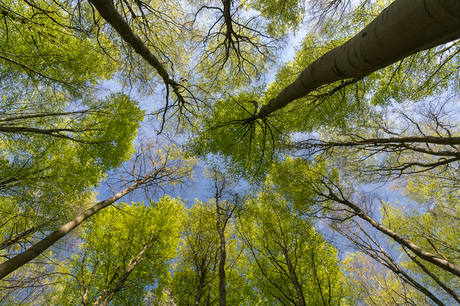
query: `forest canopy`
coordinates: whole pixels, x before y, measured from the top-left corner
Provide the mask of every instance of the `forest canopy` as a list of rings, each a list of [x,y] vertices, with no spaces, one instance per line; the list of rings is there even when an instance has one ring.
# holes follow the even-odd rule
[[[459,189],[460,127],[460,2],[456,0],[284,0],[159,1],[103,0],[0,0],[0,305],[451,305],[460,304]]]

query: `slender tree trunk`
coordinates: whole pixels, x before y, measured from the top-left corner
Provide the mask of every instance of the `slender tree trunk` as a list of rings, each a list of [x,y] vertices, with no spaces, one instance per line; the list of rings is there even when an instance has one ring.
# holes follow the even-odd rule
[[[417,260],[415,256],[414,256],[408,252],[406,248],[403,247],[403,248],[405,252],[412,261],[414,262],[443,289],[460,304],[460,298],[456,293],[456,292],[449,287],[444,283],[433,273],[424,265],[419,261]]]
[[[297,277],[295,270],[289,257],[286,250],[283,250],[284,255],[286,260],[286,262],[291,280],[295,288],[297,295],[298,306],[306,306],[304,294]]]
[[[150,180],[150,175],[116,194],[110,198],[98,203],[92,207],[76,216],[75,218],[58,229],[25,251],[8,260],[0,265],[0,279],[1,279],[30,261],[34,259],[60,239],[61,239],[87,219],[102,209],[107,207],[125,195],[136,189],[137,187]]]
[[[216,186],[216,193],[215,198],[217,219],[216,220],[217,231],[219,235],[220,241],[220,247],[219,245],[220,253],[220,258],[218,270],[219,274],[219,306],[226,306],[226,277],[225,273],[226,253],[225,229],[227,220],[222,220],[222,215],[218,200],[220,196],[219,190]]]
[[[402,246],[410,250],[416,255],[425,260],[459,277],[460,277],[460,267],[448,260],[443,259],[424,250],[414,243],[408,239],[404,237],[384,226],[371,217],[363,211],[360,207],[346,199],[338,197],[329,189],[329,194],[325,194],[321,192],[317,193],[326,198],[342,204],[352,209],[356,214],[359,217],[370,224],[376,229],[387,236],[391,238]]]
[[[220,293],[219,301],[219,305],[222,306],[226,306],[226,276],[225,272],[226,254],[226,248],[225,244],[226,242],[224,233],[224,229],[221,229],[217,232],[219,232],[220,240],[220,251],[219,274],[219,295]]]
[[[368,145],[379,145],[392,144],[390,145],[398,144],[415,143],[447,145],[460,145],[460,137],[446,137],[424,136],[405,136],[403,137],[376,138],[364,138],[361,140],[355,141],[333,142],[321,142],[317,145],[319,146],[350,147]],[[299,146],[303,143],[309,143],[305,142],[298,142]]]
[[[219,198],[221,200],[224,189],[226,188],[225,181],[220,181],[221,185],[219,186],[217,177],[216,175],[214,184],[215,188],[215,195],[216,217],[216,228],[219,235],[220,241],[219,252],[220,250],[220,258],[218,270],[219,274],[219,306],[226,306],[226,277],[225,273],[226,255],[226,246],[225,233],[226,225],[228,221],[231,216],[232,215],[228,216],[224,209],[222,209],[219,203]],[[225,207],[225,200],[220,203]]]
[[[391,255],[387,253],[379,243],[374,239],[371,236],[367,231],[356,222],[355,224],[358,228],[370,241],[367,241],[358,236],[358,240],[341,229],[336,227],[339,232],[350,241],[365,254],[380,264],[392,271],[398,278],[401,282],[402,285],[406,284],[411,286],[423,294],[430,299],[436,304],[440,306],[447,306],[428,289],[414,279],[399,266],[393,259]],[[403,246],[404,251],[408,251],[404,248]],[[407,299],[406,295],[405,299]]]
[[[124,272],[122,276],[118,281],[116,285],[106,294],[104,299],[98,306],[107,306],[115,295],[118,292],[122,289],[127,279],[134,269],[145,259],[144,254],[147,250],[153,243],[156,238],[156,234],[153,234],[143,248],[132,262],[130,262],[128,266]],[[96,303],[93,305],[97,305]]]
[[[291,102],[305,96],[320,86],[340,80],[352,78],[359,78],[396,62],[419,51],[431,48],[460,38],[460,0],[396,0],[383,11],[373,21],[354,37],[342,45],[330,51],[309,65],[305,69],[295,81],[284,89],[277,97],[269,101],[253,118],[263,118],[275,111],[284,107]]]
[[[195,297],[195,299],[194,306],[198,306],[202,297],[204,286],[206,276],[205,259],[203,259],[202,262],[202,266],[201,273],[199,278],[199,282],[197,288],[197,293]]]

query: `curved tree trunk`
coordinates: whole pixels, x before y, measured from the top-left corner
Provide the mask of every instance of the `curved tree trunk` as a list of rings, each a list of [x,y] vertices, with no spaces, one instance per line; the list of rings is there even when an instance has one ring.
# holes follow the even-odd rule
[[[431,48],[450,41],[460,38],[460,0],[396,0],[378,15],[374,20],[355,36],[342,45],[330,51],[309,65],[292,84],[283,89],[281,93],[260,109],[259,113],[253,116],[254,119],[263,118],[275,111],[284,107],[291,102],[305,96],[320,86],[340,80],[352,78],[360,78],[400,60],[419,51]]]
[[[435,265],[442,269],[460,277],[460,266],[459,266],[448,260],[442,258],[424,250],[410,240],[386,227],[378,222],[365,212],[357,205],[348,200],[333,193],[332,189],[328,188],[329,189],[327,194],[320,191],[316,193],[325,198],[347,206],[354,211],[355,215],[367,222],[377,230],[383,234],[389,237],[402,246],[412,251],[414,254],[422,259]]]
[[[146,177],[114,195],[108,199],[102,201],[76,216],[76,217],[29,248],[25,251],[15,256],[0,264],[0,279],[1,279],[35,258],[59,240],[65,236],[87,219],[101,210],[109,206],[122,197],[131,192],[146,182],[150,180],[153,175]]]

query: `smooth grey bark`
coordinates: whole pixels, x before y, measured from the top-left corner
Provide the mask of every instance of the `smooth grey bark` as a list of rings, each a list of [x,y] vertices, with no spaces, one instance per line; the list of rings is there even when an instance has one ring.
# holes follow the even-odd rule
[[[403,269],[399,265],[388,252],[386,252],[379,242],[372,237],[369,232],[364,229],[358,222],[354,222],[354,224],[358,229],[368,240],[364,239],[358,235],[349,235],[342,229],[335,227],[335,229],[350,241],[362,252],[373,259],[377,262],[393,272],[400,280],[411,286],[426,296],[439,306],[447,306],[422,284],[418,282],[413,278]],[[408,251],[403,246],[404,251]]]
[[[134,32],[129,25],[116,9],[111,0],[88,0],[96,9],[105,21],[106,20],[122,38],[126,42],[156,70],[163,80],[167,88],[171,86],[180,103],[184,103],[184,98],[180,91],[182,87],[175,81],[171,78],[161,62],[148,48]]]
[[[87,219],[99,211],[107,207],[122,197],[131,192],[140,186],[148,182],[155,175],[153,174],[141,180],[140,180],[106,200],[102,201],[85,211],[76,216],[75,218],[58,229],[25,251],[17,255],[1,264],[0,265],[0,280],[20,267],[34,259],[59,240],[65,236]]]
[[[424,265],[419,261],[417,260],[415,256],[414,256],[408,252],[406,248],[403,247],[403,249],[409,258],[414,262],[429,276],[446,292],[452,297],[460,304],[460,297],[456,294],[454,290],[453,290],[444,283],[433,273]]]
[[[460,267],[448,260],[446,260],[424,250],[410,240],[402,236],[381,224],[363,211],[359,206],[344,198],[338,196],[333,192],[331,188],[326,186],[329,189],[327,194],[317,190],[317,194],[326,198],[342,204],[352,209],[357,216],[367,222],[380,232],[392,239],[402,246],[412,251],[415,255],[459,277],[460,277]]]
[[[293,83],[286,87],[278,96],[262,107],[258,113],[251,118],[255,119],[264,118],[273,112],[284,107],[293,101],[305,96],[322,85],[329,84],[336,81],[353,78],[360,78],[422,50],[428,49],[460,38],[460,0],[396,0],[378,15],[374,20],[355,36],[342,45],[328,52],[308,66]]]
[[[316,144],[311,145],[323,146],[338,147],[348,147],[370,145],[398,144],[413,143],[421,143],[445,145],[460,145],[460,137],[447,137],[425,136],[407,136],[403,137],[376,138],[362,138],[362,140],[355,141],[333,142],[324,141],[320,141]],[[301,145],[304,143],[308,145],[311,143],[308,140],[295,143]]]

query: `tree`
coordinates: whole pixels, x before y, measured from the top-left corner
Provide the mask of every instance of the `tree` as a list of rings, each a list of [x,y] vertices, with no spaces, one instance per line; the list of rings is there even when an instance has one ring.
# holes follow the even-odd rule
[[[387,112],[376,118],[371,118],[366,126],[357,128],[353,132],[336,128],[331,128],[325,133],[320,133],[317,138],[313,138],[292,142],[289,146],[300,156],[308,159],[320,153],[325,157],[335,150],[350,160],[350,171],[366,177],[370,180],[377,181],[391,180],[413,174],[419,174],[418,177],[426,177],[435,176],[439,178],[445,177],[445,183],[448,184],[450,172],[454,171],[458,162],[458,147],[460,143],[459,132],[457,128],[457,103],[453,97],[438,98],[428,101],[421,101],[415,105],[411,103],[405,103],[393,107]],[[360,164],[359,170],[352,165]]]
[[[251,265],[249,277],[250,286],[257,289],[258,298],[265,304],[276,305],[339,305],[351,298],[348,294],[344,278],[339,269],[336,251],[334,247],[325,241],[321,234],[316,232],[310,220],[297,214],[284,198],[272,188],[267,187],[255,198],[249,199],[245,204],[245,211],[239,220],[239,233],[247,248],[247,252],[251,254]]]
[[[354,279],[353,286],[359,289],[359,299],[367,305],[393,305],[397,304],[401,305],[430,305],[432,302],[426,297],[409,286],[396,275],[386,269],[382,269],[377,265],[367,256],[361,253],[356,253],[345,258],[345,270],[354,276],[350,279]]]
[[[2,163],[0,187],[2,194],[17,197],[24,197],[38,191],[52,193],[57,189],[66,193],[81,192],[86,188],[95,186],[106,172],[117,167],[130,158],[133,151],[133,140],[144,114],[133,100],[122,94],[113,94],[104,99],[94,100],[94,96],[87,97],[88,100],[73,104],[67,102],[65,96],[60,99],[50,92],[30,92],[17,97],[15,102],[5,103],[2,109],[2,118],[0,122],[0,136],[2,140]],[[48,108],[40,104],[40,99],[53,99]],[[61,184],[63,179],[75,181],[73,186]],[[40,195],[49,201],[57,201],[46,194]],[[81,108],[74,111],[64,111],[70,107]],[[25,102],[30,99],[30,103]]]
[[[183,203],[178,199],[172,199],[168,197],[162,197],[158,203],[143,203],[121,204],[113,206],[97,215],[84,225],[84,229],[80,231],[79,238],[82,242],[79,247],[79,252],[73,255],[69,263],[58,272],[64,276],[61,282],[65,283],[62,292],[58,292],[57,297],[52,298],[56,305],[107,305],[112,301],[118,305],[140,305],[150,286],[155,283],[160,287],[161,282],[168,278],[168,261],[175,257],[179,241],[180,222],[183,211]]]
[[[457,192],[455,173],[458,166],[458,145],[456,140],[457,102],[450,97],[440,97],[431,101],[419,102],[416,106],[406,103],[396,107],[387,115],[377,118],[352,133],[346,130],[331,129],[317,138],[294,143],[292,147],[306,153],[304,157],[311,158],[318,154],[331,165],[335,163],[341,164],[341,171],[353,178],[353,185],[356,181],[373,182],[382,182],[398,180],[399,189],[416,203],[401,208],[402,204],[387,205],[381,201],[382,224],[389,229],[414,242],[424,250],[429,250],[435,256],[456,264],[456,252],[449,238],[444,236],[455,227],[456,210],[453,205]],[[419,258],[405,246],[392,248],[392,251],[384,252],[381,246],[376,243],[376,239],[365,235],[370,230],[351,231],[362,226],[352,220],[345,230],[336,228],[364,253],[375,259],[397,274],[400,280],[421,291],[438,304],[459,302],[453,275]],[[367,215],[372,215],[374,204],[361,197],[356,200]],[[399,260],[388,258],[393,251],[400,255]],[[340,218],[350,218],[351,215],[344,214]],[[444,252],[450,255],[445,257]]]
[[[439,92],[434,86],[449,90],[455,82],[452,74],[441,74],[444,81],[428,86],[441,67],[433,63],[433,58],[442,61],[443,65],[451,63],[455,68],[454,52],[445,56],[441,53],[457,46],[456,42],[410,58],[408,67],[422,59],[431,65],[411,69],[420,71],[437,71],[426,75],[425,82],[418,82],[422,92],[410,95],[406,91],[415,88],[416,81],[404,81],[402,85],[394,85],[390,82],[404,79],[398,74],[406,69],[407,61],[401,64],[389,74],[385,71],[366,77],[366,86],[377,85],[368,89],[358,83],[363,74],[349,74],[351,79],[343,83],[321,88],[295,105],[289,105],[284,113],[271,113],[278,107],[268,108],[281,96],[286,97],[286,91],[294,86],[286,87],[282,94],[259,109],[264,103],[255,102],[262,92],[256,89],[231,98],[241,107],[236,112],[228,105],[231,99],[218,104],[210,119],[204,122],[203,133],[190,148],[202,156],[211,153],[217,154],[234,169],[251,176],[259,169],[269,169],[269,164],[279,161],[287,164],[283,170],[290,179],[297,178],[296,183],[304,182],[303,188],[314,192],[311,200],[306,200],[300,211],[339,222],[343,222],[354,217],[361,218],[417,255],[431,262],[441,259],[443,268],[456,275],[457,265],[436,255],[436,251],[430,252],[409,240],[405,241],[401,233],[393,232],[372,216],[368,207],[356,204],[364,201],[354,193],[357,182],[369,181],[362,177],[348,177],[349,172],[341,173],[337,170],[347,164],[349,156],[365,161],[369,168],[364,168],[355,163],[349,164],[361,174],[366,172],[370,178],[387,173],[387,179],[419,167],[424,171],[438,168],[430,175],[439,177],[439,172],[444,171],[443,165],[449,165],[455,170],[458,152],[450,123],[446,125],[439,117],[432,116],[434,123],[427,127],[406,116],[407,122],[415,127],[398,130],[394,123],[386,126],[375,106],[387,106],[411,96],[419,100]],[[316,62],[315,51],[309,51],[309,42],[318,42],[314,37],[305,39],[305,47],[292,65],[280,70],[277,81],[269,86],[264,98],[276,97],[283,85],[295,69],[302,66],[296,63],[306,59],[315,61],[301,75],[307,75],[310,68],[320,72],[321,67],[329,67],[330,76],[334,74],[332,65],[334,60],[325,61],[333,54],[351,46],[356,41],[367,39],[367,27],[361,34],[330,52]],[[328,140],[296,142],[290,148],[311,150],[307,158],[314,159],[317,152],[326,152],[317,164],[313,163],[309,171],[301,173],[302,162],[294,163],[282,154],[286,151],[272,149],[297,132],[306,133],[324,129],[320,135],[327,135]],[[291,95],[285,104],[310,92],[325,83],[304,82],[305,87],[312,84],[310,89],[302,91],[299,77],[297,92]],[[361,147],[363,154],[337,155],[340,147]],[[377,20],[381,18],[402,2],[395,1]],[[369,124],[373,124],[373,120],[378,122],[377,128],[370,133]],[[373,136],[381,130],[390,137]],[[416,176],[415,180],[421,185],[422,176]],[[207,146],[202,145],[204,139],[210,139]],[[345,135],[352,140],[339,141]],[[252,118],[242,121],[243,114]],[[272,155],[272,159],[267,161],[262,158]],[[279,184],[286,184],[287,180],[280,180]],[[344,56],[357,54],[343,52]],[[390,76],[390,81],[385,80],[384,76]],[[263,172],[259,182],[265,179]],[[427,130],[438,134],[432,136]],[[254,121],[259,115],[262,120]],[[378,96],[384,92],[385,98]],[[442,155],[447,158],[438,160]],[[303,108],[307,112],[298,112]],[[331,41],[326,35],[326,41]],[[372,22],[369,27],[376,25]]]
[[[231,304],[245,303],[249,298],[251,289],[247,287],[245,274],[246,264],[245,257],[242,253],[241,241],[235,238],[236,230],[231,218],[227,222],[224,235],[225,240],[222,242],[222,234],[217,231],[222,229],[217,226],[216,204],[215,199],[204,203],[197,201],[188,210],[182,229],[182,240],[178,256],[173,266],[173,275],[170,283],[165,289],[176,305],[209,305],[220,304],[224,301]],[[222,252],[222,243],[224,243],[224,252]]]
[[[313,220],[317,218],[352,241],[354,246],[399,276],[387,278],[400,297],[378,293],[380,302],[394,297],[396,302],[432,301],[440,306],[456,300],[457,293],[451,284],[460,271],[456,258],[455,239],[432,230],[437,227],[450,230],[456,215],[455,204],[441,205],[439,199],[452,190],[451,204],[456,202],[458,153],[455,122],[447,124],[437,115],[430,124],[402,111],[409,128],[403,129],[383,116],[384,109],[405,100],[420,101],[458,88],[458,44],[460,4],[453,0],[434,1],[396,0],[381,12],[390,1],[364,2],[329,19],[324,14],[318,32],[309,32],[294,60],[280,67],[274,82],[267,86],[258,82],[271,64],[282,37],[299,28],[308,6],[295,1],[174,1],[53,1],[30,0],[24,3],[0,2],[2,37],[0,64],[5,68],[0,83],[3,91],[0,124],[0,187],[2,208],[5,262],[0,266],[1,276],[11,273],[6,280],[19,281],[54,271],[49,265],[27,272],[19,268],[34,258],[68,263],[77,282],[58,285],[57,290],[79,295],[83,303],[122,303],[123,289],[131,290],[132,301],[159,304],[260,304],[329,305],[355,302],[345,285],[336,251],[320,233]],[[188,143],[189,154],[225,162],[233,176],[246,179],[254,195],[237,210],[231,201],[222,197],[222,179],[216,177],[214,203],[191,207],[183,221],[182,242],[168,278],[167,258],[174,248],[166,244],[159,250],[162,281],[147,282],[142,276],[148,252],[157,236],[123,241],[126,252],[113,251],[109,238],[90,223],[71,243],[83,245],[72,261],[63,261],[64,254],[50,247],[91,216],[107,221],[119,215],[108,207],[124,195],[141,187],[147,198],[189,178],[194,160],[181,161],[179,150],[138,140],[141,144],[137,152],[133,151],[133,139],[143,114],[127,94],[104,95],[96,85],[107,79],[118,79],[127,90],[162,98],[165,102],[150,114],[158,116],[155,129],[161,133],[177,127],[197,135]],[[418,214],[387,205],[363,195],[363,184],[388,181],[399,175],[407,179],[400,184],[406,194],[417,201],[436,203]],[[111,190],[123,190],[85,211],[94,187],[107,175]],[[111,223],[113,231],[127,234],[150,229],[132,222]],[[8,303],[25,299],[32,290],[9,295]],[[377,232],[393,244],[390,252],[374,237]],[[54,279],[51,274],[41,277],[41,295],[50,296],[43,282]],[[347,162],[364,161],[366,166],[344,167]],[[78,217],[51,234],[70,215]],[[291,149],[311,153],[298,158]],[[231,217],[241,209],[239,225]],[[415,194],[418,188],[425,194],[436,191],[431,197]],[[391,253],[404,254],[397,261]],[[152,219],[163,216],[159,210]],[[115,256],[102,256],[104,250]],[[155,287],[148,294],[146,286]],[[155,91],[161,83],[162,93]]]
[[[85,22],[87,16],[74,12],[69,2],[54,6],[42,1],[31,1],[20,3],[8,1],[0,3],[2,13],[1,56],[2,75],[0,83],[2,94],[0,106],[0,201],[6,207],[1,212],[3,237],[2,244],[2,255],[7,259],[25,249],[69,218],[88,208],[87,204],[94,194],[92,188],[96,187],[109,171],[118,167],[130,158],[134,150],[133,141],[144,115],[137,102],[122,93],[101,94],[95,90],[98,83],[113,77],[116,66],[99,48],[94,29]]]
[[[451,41],[460,37],[458,16],[453,13],[459,11],[458,1],[445,1],[439,2],[431,1],[425,5],[418,1],[398,0],[392,3],[375,19],[361,31],[346,43],[330,51],[306,67],[296,81],[281,91],[277,97],[269,101],[267,105],[262,106],[258,112],[253,115],[253,119],[264,118],[275,111],[282,108],[292,101],[305,96],[322,85],[329,84],[339,80],[350,79],[359,79],[377,70],[394,63],[416,52],[434,47]]]
[[[64,1],[54,4],[39,0],[28,1],[19,3],[14,1],[6,0],[0,4],[2,23],[0,55],[2,70],[2,87],[7,84],[14,87],[32,82],[53,86],[57,89],[63,89],[77,96],[82,96],[84,90],[96,84],[101,80],[110,79],[115,71],[116,65],[97,47],[101,41],[110,44],[102,35],[96,38],[96,28],[88,21],[91,17],[87,12],[75,11],[71,3]]]
[[[174,265],[174,270],[169,291],[175,303],[179,305],[208,305],[216,299],[216,280],[218,280],[217,270],[219,259],[219,239],[215,227],[214,216],[214,212],[211,205],[197,202],[191,208],[187,210],[187,216],[184,220],[182,238],[179,254],[178,258]]]
[[[364,254],[386,268],[388,274],[394,274],[388,277],[390,278],[394,277],[400,285],[397,285],[392,288],[388,297],[382,294],[370,298],[384,300],[391,299],[402,300],[404,303],[413,304],[411,296],[412,294],[418,298],[421,296],[426,300],[437,305],[447,305],[437,296],[438,292],[424,282],[421,281],[409,271],[405,268],[403,263],[391,254],[391,250],[389,251],[385,248],[378,238],[371,234],[372,230],[363,226],[353,219],[349,224],[343,225],[334,225],[334,228],[350,241],[359,252],[354,255],[359,256]],[[363,286],[368,288],[364,290],[376,290],[371,283]],[[410,296],[406,293],[412,291]],[[367,264],[373,265],[369,261]],[[367,268],[372,270],[372,266]],[[416,290],[420,292],[413,292]]]
[[[89,1],[98,11],[101,15],[130,46],[134,49],[136,53],[140,54],[147,63],[155,69],[162,79],[166,86],[166,89],[168,93],[170,86],[177,98],[177,104],[183,108],[186,101],[181,92],[185,87],[170,77],[164,66],[160,61],[149,49],[132,30],[130,26],[118,12],[112,2],[97,0]],[[139,1],[138,6],[141,15],[145,18],[143,6]],[[165,113],[168,110],[169,106],[168,98],[169,94],[167,94],[166,97]],[[132,17],[136,18],[133,8],[128,4]],[[143,4],[145,8],[148,9],[148,5]]]
[[[219,277],[219,306],[225,306],[227,303],[227,296],[226,289],[227,285],[226,274],[227,257],[226,242],[226,231],[227,225],[237,207],[238,196],[237,194],[233,195],[233,200],[225,199],[225,197],[232,196],[232,181],[225,177],[223,173],[216,168],[212,168],[207,175],[213,180],[213,189],[215,205],[216,223],[216,227],[219,238],[219,249],[220,257],[218,269]]]
[[[458,212],[450,197],[449,197],[441,203],[437,203],[430,209],[422,213],[416,209],[407,208],[404,212],[402,209],[388,205],[384,206],[386,212],[384,216],[383,222],[392,229],[401,233],[413,240],[426,249],[431,249],[439,256],[447,260],[454,262],[458,262],[458,250],[455,246],[455,237],[451,236],[451,230],[457,226],[457,220]],[[404,262],[406,269],[421,278],[423,282],[445,300],[449,303],[455,302],[460,303],[457,281],[455,277],[439,268],[434,266],[419,259],[404,247],[400,252],[406,255]]]
[[[320,218],[341,234],[351,242],[353,247],[372,258],[396,274],[399,280],[414,288],[438,305],[444,305],[456,300],[458,294],[452,285],[452,278],[458,274],[458,265],[455,259],[455,251],[449,250],[452,244],[445,239],[427,232],[423,237],[436,237],[437,244],[450,254],[449,258],[442,253],[430,239],[418,238],[427,224],[421,226],[408,223],[408,218],[395,217],[391,207],[384,205],[380,215],[385,217],[379,222],[375,210],[377,197],[373,197],[367,192],[359,191],[356,180],[342,176],[339,170],[327,166],[328,162],[324,161],[308,162],[299,159],[287,158],[284,162],[274,168],[272,172],[273,177],[270,181],[281,187],[280,191],[293,201],[298,202],[294,206],[295,210],[312,217]],[[387,251],[379,239],[386,240],[399,247],[393,247],[391,251]],[[415,234],[409,234],[409,230],[394,226],[400,224],[407,224],[409,228],[414,230]],[[417,268],[409,268],[407,261],[413,261]],[[414,217],[413,222],[419,221],[421,217]],[[441,221],[438,226],[447,222]]]
[[[78,226],[87,219],[95,214],[99,211],[109,206],[122,197],[141,187],[147,188],[153,185],[169,183],[176,184],[186,179],[190,176],[194,161],[194,159],[177,162],[174,160],[179,158],[177,151],[173,146],[166,152],[158,151],[156,157],[151,151],[156,149],[151,145],[143,147],[143,152],[140,152],[134,160],[131,169],[131,181],[124,181],[125,184],[131,184],[109,198],[96,204],[78,215],[73,219],[65,224],[36,243],[25,251],[15,256],[0,264],[0,279],[6,276],[39,255]]]

